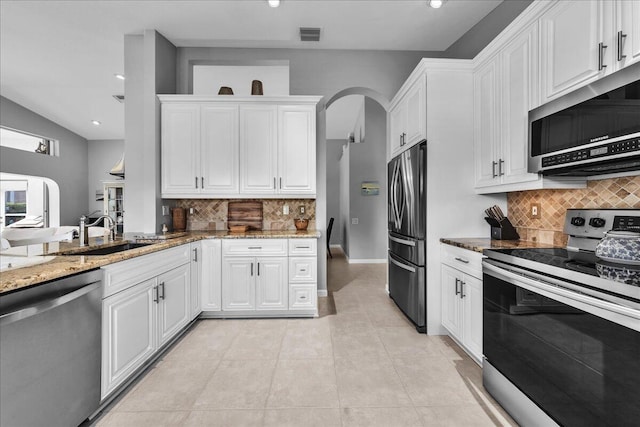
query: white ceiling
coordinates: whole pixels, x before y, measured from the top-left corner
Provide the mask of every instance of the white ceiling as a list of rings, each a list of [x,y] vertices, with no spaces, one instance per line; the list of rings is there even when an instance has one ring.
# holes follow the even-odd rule
[[[141,34],[144,29],[156,29],[177,46],[345,49],[444,51],[503,0],[446,0],[441,9],[429,8],[424,0],[283,0],[280,8],[269,8],[264,0],[164,1],[118,1],[114,0],[92,1],[24,1],[0,0],[0,94],[89,139],[124,139],[124,106],[113,99],[111,95],[124,93],[124,83],[113,76],[124,71],[124,34]],[[299,42],[298,27],[321,27],[321,42]],[[95,118],[103,124],[98,127],[91,124]]]

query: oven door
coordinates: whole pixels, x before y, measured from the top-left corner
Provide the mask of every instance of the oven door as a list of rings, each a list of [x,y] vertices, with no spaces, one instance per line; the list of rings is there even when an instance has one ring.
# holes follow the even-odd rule
[[[550,281],[542,282],[538,278],[511,271],[509,267],[493,260],[484,260],[483,265],[483,348],[486,361],[558,424],[566,426],[636,426],[640,412],[640,310],[615,304],[559,287]],[[517,408],[506,408],[523,426],[532,423],[523,420]]]

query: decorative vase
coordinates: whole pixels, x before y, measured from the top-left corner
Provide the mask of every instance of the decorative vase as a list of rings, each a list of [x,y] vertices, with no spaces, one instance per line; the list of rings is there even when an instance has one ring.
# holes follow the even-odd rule
[[[219,90],[218,95],[232,95],[234,94],[232,89],[231,87],[221,86]]]
[[[263,95],[263,89],[262,82],[259,80],[254,80],[252,81],[251,94],[254,95]]]
[[[298,231],[302,231],[307,230],[308,224],[309,224],[309,220],[308,219],[298,218],[300,219],[295,219],[294,222],[295,226]]]

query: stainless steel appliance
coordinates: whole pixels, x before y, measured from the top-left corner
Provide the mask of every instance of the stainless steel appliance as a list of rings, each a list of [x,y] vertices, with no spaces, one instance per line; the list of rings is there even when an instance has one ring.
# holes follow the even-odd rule
[[[77,426],[98,409],[100,400],[101,338],[101,270],[94,270],[27,289],[0,295],[0,426],[41,426],[62,427]]]
[[[398,306],[416,326],[419,332],[426,333],[426,292],[425,263],[426,251],[425,247],[426,225],[426,141],[412,147],[391,160],[388,165],[388,208],[389,256],[389,294]]]
[[[595,257],[594,249],[607,229],[636,230],[640,220],[640,210],[567,210],[564,231],[570,235],[567,248],[486,250],[483,265],[483,382],[485,387],[521,426],[561,425],[566,426],[635,426],[640,418],[640,273],[640,265],[606,261]]]
[[[529,171],[546,175],[571,176],[589,176],[631,171],[640,171],[640,79],[640,62],[557,99],[529,112]]]

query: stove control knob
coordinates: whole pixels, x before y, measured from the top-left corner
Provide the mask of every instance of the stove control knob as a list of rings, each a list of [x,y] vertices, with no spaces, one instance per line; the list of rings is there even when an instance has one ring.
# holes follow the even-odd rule
[[[600,228],[604,226],[606,221],[605,219],[597,217],[593,218],[591,218],[589,222],[589,225],[595,228]]]
[[[572,225],[580,227],[585,225],[585,219],[582,217],[572,217],[570,222],[571,222]]]

